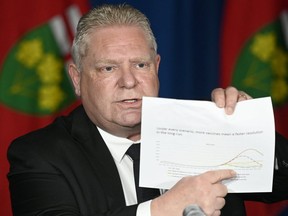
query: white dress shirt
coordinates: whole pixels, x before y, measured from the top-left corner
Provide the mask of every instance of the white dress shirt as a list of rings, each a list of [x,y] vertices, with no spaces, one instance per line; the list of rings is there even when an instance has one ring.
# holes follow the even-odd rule
[[[127,206],[137,204],[137,198],[134,180],[133,165],[133,161],[129,156],[125,154],[128,149],[132,144],[136,143],[140,143],[140,141],[134,142],[131,140],[124,138],[115,136],[108,133],[97,127],[109,150],[113,158],[118,170],[120,177],[125,198],[126,204]],[[150,206],[151,200],[146,202],[139,204],[137,210],[137,216],[151,216],[150,210]]]

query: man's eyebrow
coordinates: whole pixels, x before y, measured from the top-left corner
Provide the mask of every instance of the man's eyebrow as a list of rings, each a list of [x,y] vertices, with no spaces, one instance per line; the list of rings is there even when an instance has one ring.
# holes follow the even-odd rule
[[[137,58],[133,58],[128,61],[131,62],[133,63],[134,62],[146,62],[151,61],[151,57],[141,57]]]
[[[94,65],[98,65],[113,64],[120,64],[124,61],[120,60],[108,59],[97,59],[99,60],[95,61]],[[153,59],[152,58],[148,56],[146,57],[137,57],[129,59],[130,64],[131,63],[140,62],[149,62]]]
[[[118,64],[119,62],[119,61],[108,59],[102,59],[95,61],[95,65],[104,64]]]

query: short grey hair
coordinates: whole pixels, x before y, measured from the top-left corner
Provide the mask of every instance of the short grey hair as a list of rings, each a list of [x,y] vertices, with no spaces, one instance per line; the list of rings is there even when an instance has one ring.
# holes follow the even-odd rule
[[[82,58],[86,55],[88,47],[87,40],[88,36],[91,32],[97,28],[106,27],[116,25],[138,26],[143,30],[146,35],[148,40],[151,44],[151,48],[157,53],[157,45],[155,37],[151,29],[149,20],[143,13],[131,6],[127,4],[121,4],[115,5],[109,4],[105,4],[95,8],[91,10],[80,19],[78,24],[76,34],[72,46],[72,57],[74,62],[79,69],[81,68],[81,64]]]

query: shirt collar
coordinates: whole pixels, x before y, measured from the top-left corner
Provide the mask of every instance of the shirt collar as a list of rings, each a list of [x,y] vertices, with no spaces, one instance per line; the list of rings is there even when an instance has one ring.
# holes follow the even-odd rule
[[[120,137],[115,136],[97,127],[100,133],[115,161],[116,161],[119,163],[120,163],[129,147],[133,144],[136,143],[140,143],[140,141],[135,142],[126,138]]]

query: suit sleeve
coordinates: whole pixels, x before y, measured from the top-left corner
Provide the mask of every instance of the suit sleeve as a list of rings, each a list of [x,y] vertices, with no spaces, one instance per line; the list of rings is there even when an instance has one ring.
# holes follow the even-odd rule
[[[18,142],[20,143],[14,142],[10,147],[8,151],[8,159],[10,163],[10,171],[8,175],[9,185],[11,197],[13,212],[14,215],[57,215],[61,212],[65,211],[67,215],[80,215],[76,202],[72,193],[64,179],[58,171],[47,164],[45,162],[41,156],[33,152],[26,143]]]
[[[128,216],[136,215],[137,205],[128,207],[123,206],[123,208],[110,209],[107,207],[105,211],[95,210],[91,215],[91,211],[79,202],[79,197],[75,196],[75,192],[71,187],[71,185],[67,179],[60,170],[44,158],[42,152],[39,152],[34,146],[24,142],[21,140],[16,140],[10,147],[8,151],[8,157],[10,164],[10,171],[8,175],[9,184],[13,211],[13,215],[18,216],[28,216],[32,215],[47,216],[45,215],[62,216],[66,215],[73,216],[82,216],[89,215],[102,216],[106,215],[113,216]],[[100,205],[102,204],[95,200],[96,205]],[[85,202],[85,200],[81,200],[81,202]]]

